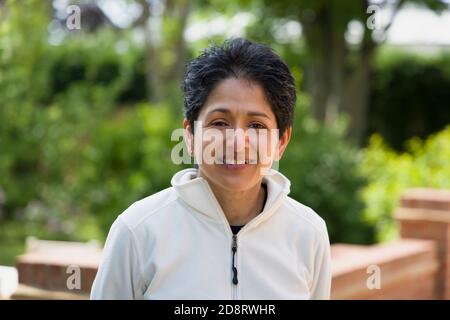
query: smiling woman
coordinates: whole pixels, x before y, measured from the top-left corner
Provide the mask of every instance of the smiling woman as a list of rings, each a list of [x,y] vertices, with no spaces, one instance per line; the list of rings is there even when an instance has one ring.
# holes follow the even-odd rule
[[[331,280],[329,240],[325,221],[310,208],[289,197],[290,180],[272,168],[274,161],[280,160],[291,138],[296,92],[293,78],[286,64],[268,47],[241,38],[228,40],[220,47],[212,46],[188,64],[184,82],[185,103],[184,138],[190,152],[198,164],[197,168],[181,170],[171,180],[172,186],[135,203],[119,216],[111,227],[105,246],[103,258],[91,292],[92,299],[329,299]]]

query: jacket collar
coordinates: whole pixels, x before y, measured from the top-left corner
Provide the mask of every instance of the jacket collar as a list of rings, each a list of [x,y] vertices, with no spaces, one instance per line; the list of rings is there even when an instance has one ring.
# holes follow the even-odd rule
[[[218,223],[228,223],[221,207],[207,181],[203,178],[198,176],[198,169],[190,168],[178,172],[171,178],[171,184],[175,189],[179,197],[188,205],[206,217]],[[274,169],[270,169],[270,174],[263,176],[263,181],[267,186],[268,195],[264,209],[258,216],[254,218],[256,224],[266,219],[274,213],[281,204],[283,199],[286,198],[290,191],[290,181],[282,174]]]

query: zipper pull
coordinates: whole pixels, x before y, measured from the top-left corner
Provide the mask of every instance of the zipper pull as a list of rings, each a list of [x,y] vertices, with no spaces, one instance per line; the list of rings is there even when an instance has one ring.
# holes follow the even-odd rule
[[[237,243],[236,234],[233,234],[233,246],[232,244],[233,260],[232,265],[233,277],[232,281],[234,285],[236,285],[238,284],[237,273],[237,269],[235,266],[235,256],[237,249]]]

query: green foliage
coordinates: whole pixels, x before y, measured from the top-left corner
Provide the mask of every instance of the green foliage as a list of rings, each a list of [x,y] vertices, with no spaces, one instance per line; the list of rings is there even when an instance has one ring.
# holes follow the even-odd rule
[[[181,126],[181,118],[174,116],[169,106],[151,106],[143,104],[131,109],[123,110],[104,121],[92,134],[92,140],[84,149],[83,162],[79,169],[79,175],[74,196],[82,206],[83,211],[93,213],[99,220],[101,228],[105,236],[113,221],[121,212],[133,202],[157,192],[170,186],[170,180],[173,174],[182,168],[174,164],[171,159],[171,152],[173,147],[178,141],[171,141],[172,130]]]
[[[377,241],[385,241],[397,237],[397,230],[392,217],[394,211],[398,204],[401,194],[405,189],[417,187],[450,188],[450,126],[447,126],[444,130],[431,136],[425,141],[418,138],[410,139],[407,144],[407,152],[397,153],[387,146],[380,135],[376,134],[371,137],[369,146],[364,151],[364,156],[361,165],[361,173],[367,177],[370,183],[363,189],[362,193],[365,203],[364,215],[367,220],[375,225],[377,230]]]
[[[86,151],[93,142],[98,129],[111,120],[121,96],[126,96],[127,88],[132,82],[134,71],[139,56],[124,36],[121,41],[109,30],[70,39],[60,46],[52,46],[48,42],[49,5],[43,1],[11,1],[7,3],[7,10],[0,12],[0,166],[0,263],[11,263],[11,254],[19,254],[26,236],[31,235],[48,239],[85,240],[92,238],[103,239],[106,233],[99,226],[97,214],[87,211],[91,204],[83,202],[83,195],[91,193],[90,186],[84,185],[83,193],[84,166],[90,159]],[[119,42],[122,49],[117,51]]]
[[[359,190],[366,185],[366,179],[358,172],[358,164],[361,156],[357,149],[344,141],[345,127],[345,121],[341,120],[337,125],[330,127],[320,126],[311,116],[307,107],[308,103],[303,95],[299,98],[301,105],[297,108],[292,138],[280,163],[280,171],[291,179],[291,196],[297,200],[313,208],[327,223],[331,242],[366,243],[373,243],[374,231],[371,225],[365,221],[362,214],[363,208],[363,202]]]
[[[73,85],[98,86],[109,87],[111,98],[126,97],[128,102],[141,101],[145,99],[144,81],[145,77],[143,71],[139,72],[139,63],[142,58],[142,50],[135,45],[126,32],[119,36],[110,29],[102,29],[93,34],[83,34],[83,36],[66,39],[62,44],[50,47],[48,57],[52,64],[49,71],[50,81],[49,96],[55,96],[68,90]],[[136,93],[135,89],[142,89],[142,93]],[[133,88],[138,83],[142,84]]]
[[[448,103],[450,99],[450,54],[431,56],[426,56],[385,49],[377,56],[373,82],[369,115],[369,133],[380,133],[392,147],[401,152],[405,147],[404,142],[414,136],[425,138],[430,134],[442,130],[450,121],[450,109]]]

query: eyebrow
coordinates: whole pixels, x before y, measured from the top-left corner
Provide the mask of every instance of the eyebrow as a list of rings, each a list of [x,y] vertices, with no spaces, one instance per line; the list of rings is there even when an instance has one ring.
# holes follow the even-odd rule
[[[208,116],[213,113],[218,112],[219,112],[228,114],[232,112],[228,109],[224,108],[215,108],[207,113],[206,116]],[[249,116],[259,116],[264,117],[268,119],[270,119],[270,118],[266,113],[257,111],[250,111],[246,113]]]

